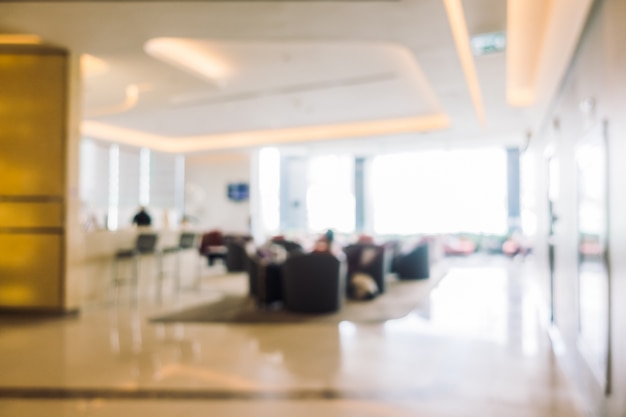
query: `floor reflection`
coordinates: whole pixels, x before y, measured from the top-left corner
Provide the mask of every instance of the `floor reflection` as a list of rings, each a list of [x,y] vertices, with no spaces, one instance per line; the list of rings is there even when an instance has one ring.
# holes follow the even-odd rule
[[[187,399],[201,399],[215,407],[221,399],[232,405],[233,401],[286,400],[293,402],[315,399],[345,401],[343,409],[335,404],[336,415],[362,415],[361,400],[376,403],[381,407],[374,415],[384,415],[388,409],[394,415],[404,415],[401,410],[381,406],[386,401],[406,401],[414,415],[553,415],[552,410],[565,409],[568,416],[576,415],[569,407],[564,386],[550,359],[550,350],[539,324],[538,295],[526,263],[502,258],[471,258],[449,260],[449,273],[414,312],[401,319],[381,323],[359,323],[257,324],[253,325],[157,323],[148,320],[163,312],[163,305],[141,303],[137,306],[123,305],[85,313],[79,319],[4,328],[0,334],[0,386],[16,389],[13,399],[27,387],[44,397],[55,389],[64,389],[82,399],[105,398],[106,410],[130,392],[133,399],[148,402],[159,394],[163,404],[172,404]],[[245,276],[229,276],[207,282],[208,292],[194,297],[184,294],[175,301],[182,307],[204,304],[219,291],[225,293],[245,290]],[[46,345],[46,355],[37,347]]]
[[[528,266],[517,261],[497,257],[483,258],[484,263],[476,264],[471,260],[454,260],[446,276],[431,293],[429,298],[407,317],[386,322],[384,327],[388,332],[407,331],[416,331],[438,334],[461,339],[472,339],[486,341],[516,349],[527,355],[537,354],[538,348],[538,334],[540,330],[539,313],[539,294],[534,282],[528,274]]]
[[[280,384],[284,387],[287,381],[303,383],[308,387],[326,387],[333,386],[342,369],[342,345],[339,328],[332,325],[280,325],[276,330],[263,326],[246,326],[245,332],[254,343],[254,352],[250,353],[257,356],[269,366],[264,369],[264,387],[271,386],[275,383]],[[317,336],[312,338],[312,333]]]

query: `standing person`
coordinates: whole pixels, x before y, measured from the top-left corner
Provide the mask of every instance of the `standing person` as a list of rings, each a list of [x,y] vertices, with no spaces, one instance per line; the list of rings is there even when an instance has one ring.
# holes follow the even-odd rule
[[[152,222],[151,216],[147,213],[145,206],[141,206],[139,210],[139,212],[137,212],[133,218],[132,222],[134,225],[141,226],[150,226]]]

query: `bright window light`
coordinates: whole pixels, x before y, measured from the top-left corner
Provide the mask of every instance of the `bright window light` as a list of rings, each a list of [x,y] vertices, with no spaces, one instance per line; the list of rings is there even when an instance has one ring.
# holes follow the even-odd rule
[[[277,234],[280,227],[280,154],[277,148],[262,148],[259,154],[259,187],[260,207],[263,232],[267,235]]]
[[[117,230],[118,226],[119,187],[119,146],[115,144],[110,146],[109,169],[109,207],[107,223],[107,228],[110,230]]]
[[[148,206],[150,203],[150,150],[147,148],[142,148],[140,152],[140,162],[139,195],[139,201],[142,206]]]
[[[468,233],[505,234],[507,230],[507,183],[506,154],[503,149],[474,149],[449,151],[438,150],[382,156],[374,158],[371,185],[374,199],[374,229],[377,234],[399,234]]]
[[[308,229],[313,232],[319,232],[330,229],[340,232],[349,233],[355,231],[354,164],[354,157],[330,155],[311,158],[308,167],[307,211]]]
[[[521,222],[522,232],[527,236],[533,236],[536,234],[537,226],[537,217],[536,213],[537,209],[536,196],[536,188],[535,184],[536,178],[535,173],[534,154],[524,153],[521,159]]]

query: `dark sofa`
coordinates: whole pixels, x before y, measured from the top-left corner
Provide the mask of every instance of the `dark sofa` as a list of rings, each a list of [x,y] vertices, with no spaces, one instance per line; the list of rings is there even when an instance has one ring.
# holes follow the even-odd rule
[[[403,251],[396,253],[393,259],[392,269],[397,275],[399,279],[426,279],[430,277],[429,245],[425,241],[412,246],[408,251]]]
[[[346,271],[345,263],[329,252],[313,252],[302,254],[296,254],[288,258],[283,265],[283,289],[284,305],[287,310],[308,313],[329,313],[339,310],[343,303],[345,291]]]

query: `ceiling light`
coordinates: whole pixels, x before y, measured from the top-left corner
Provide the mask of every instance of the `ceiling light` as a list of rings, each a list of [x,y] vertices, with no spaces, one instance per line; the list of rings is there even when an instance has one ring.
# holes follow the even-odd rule
[[[36,35],[30,34],[0,34],[0,44],[41,44],[42,42],[40,37]]]
[[[83,54],[80,59],[81,71],[84,76],[88,77],[100,75],[108,71],[109,67],[107,63],[103,60],[92,55],[88,54]]]
[[[170,64],[180,69],[209,80],[218,84],[222,83],[227,78],[232,74],[232,70],[228,64],[212,50],[207,42],[198,40],[179,38],[155,38],[147,42],[144,46],[145,52],[154,57]]]
[[[465,18],[461,0],[444,0],[444,2],[460,61],[463,69],[477,117],[482,126],[486,126],[486,119],[482,100],[482,96],[474,62]]]

